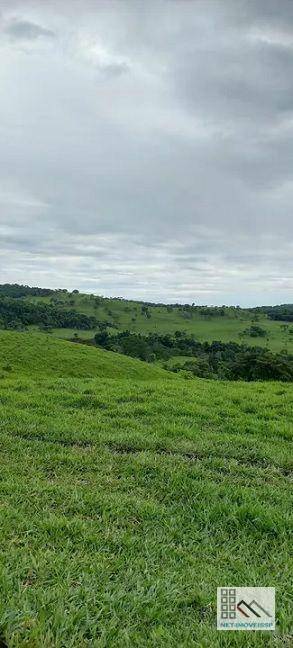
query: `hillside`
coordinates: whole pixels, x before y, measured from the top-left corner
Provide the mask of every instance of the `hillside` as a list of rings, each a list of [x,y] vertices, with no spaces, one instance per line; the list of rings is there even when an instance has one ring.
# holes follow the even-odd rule
[[[0,625],[3,641],[11,648],[58,648],[84,646],[178,648],[221,646],[289,648],[291,644],[292,610],[289,603],[290,579],[290,549],[292,529],[292,460],[289,443],[292,437],[293,387],[282,383],[229,383],[198,379],[185,381],[149,365],[120,355],[53,339],[45,334],[5,332],[0,333],[0,441],[1,445],[0,516]],[[215,628],[216,587],[227,584],[277,587],[277,629],[275,633],[248,633],[238,633],[237,642],[221,637]]]
[[[291,332],[292,325],[287,327],[283,321],[270,320],[265,312],[255,312],[244,309],[229,307],[220,308],[206,307],[193,308],[186,305],[162,305],[148,304],[145,312],[143,302],[139,302],[98,297],[91,295],[58,291],[53,298],[59,307],[68,308],[87,315],[96,317],[99,321],[112,322],[118,330],[128,330],[145,334],[153,332],[164,333],[173,333],[177,330],[183,330],[189,333],[193,333],[199,341],[211,342],[216,339],[225,342],[232,341],[237,342],[242,341],[249,345],[254,345],[256,341],[249,336],[241,336],[248,326],[255,321],[267,331],[267,337],[257,339],[257,344],[267,347],[275,353],[285,348],[289,353],[293,353],[293,336]],[[53,335],[69,338],[74,335],[75,329],[53,329]],[[51,303],[52,296],[35,296],[28,299],[34,302]],[[94,331],[87,331],[79,329],[78,335],[87,338],[92,337]]]
[[[0,516],[0,638],[11,648],[26,646],[56,648],[98,645],[113,647],[218,646],[215,618],[216,587],[227,583],[276,586],[278,599],[277,631],[270,641],[265,633],[251,636],[249,647],[289,647],[291,622],[288,600],[292,501],[290,485],[292,466],[289,443],[292,438],[293,387],[285,383],[241,383],[198,379],[186,380],[151,364],[109,351],[63,340],[29,325],[27,332],[0,330],[0,441],[1,445]],[[69,298],[87,326],[86,316],[97,317],[90,309],[92,296],[66,296],[48,310],[49,317],[68,307]],[[160,317],[173,318],[174,329],[183,311],[155,305],[149,315],[136,303],[138,322],[160,321]],[[251,323],[251,314],[246,321],[233,310],[205,321],[196,311],[188,321],[188,325],[233,322],[246,327]],[[117,315],[112,308],[99,313],[100,320],[116,322],[111,337],[124,326],[128,305],[117,300]],[[33,295],[28,302],[46,304],[50,296]],[[236,646],[247,646],[246,634],[241,632]],[[57,330],[56,335],[69,333],[65,326]],[[8,616],[5,601],[10,601]],[[41,309],[42,318],[48,311]]]
[[[148,365],[138,360],[100,349],[77,344],[57,339],[45,334],[28,332],[24,333],[9,331],[0,331],[0,375],[4,376],[8,374],[35,376],[41,375],[61,377],[63,376],[82,377],[121,378],[139,380],[150,380],[162,378],[170,379],[171,374],[158,367]]]
[[[93,338],[99,323],[104,323],[111,332],[128,330],[135,333],[147,334],[151,333],[172,334],[179,330],[195,336],[198,341],[210,343],[214,341],[242,343],[251,346],[257,345],[276,353],[285,351],[293,354],[293,327],[292,323],[293,305],[287,305],[272,307],[261,307],[253,309],[244,309],[237,307],[211,307],[182,304],[165,305],[125,300],[120,298],[106,298],[90,294],[82,294],[77,291],[53,290],[8,284],[0,285],[0,329],[5,327],[4,321],[1,323],[1,305],[4,300],[10,302],[11,313],[6,318],[10,328],[20,327],[22,321],[27,321],[29,326],[38,329],[47,326],[55,337],[70,339],[75,335],[81,338]],[[24,308],[25,304],[30,308],[39,308],[38,317],[24,317],[18,313],[20,307]],[[264,335],[256,338],[248,334],[249,328],[256,324],[263,329]]]

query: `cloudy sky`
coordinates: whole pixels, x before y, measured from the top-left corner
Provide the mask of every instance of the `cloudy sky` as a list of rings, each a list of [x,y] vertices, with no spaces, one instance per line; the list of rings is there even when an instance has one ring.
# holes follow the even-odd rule
[[[293,0],[44,0],[0,0],[0,282],[14,282],[51,287],[75,288],[99,294],[163,301],[250,305],[293,301]]]

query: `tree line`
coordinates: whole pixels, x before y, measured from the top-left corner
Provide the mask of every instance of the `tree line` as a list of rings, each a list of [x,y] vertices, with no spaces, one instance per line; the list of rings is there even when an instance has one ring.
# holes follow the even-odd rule
[[[255,313],[268,315],[267,316],[270,320],[284,321],[293,322],[293,304],[281,304],[283,305],[269,306],[263,306],[252,309]]]
[[[26,285],[12,284],[2,284],[0,287],[0,295],[9,297],[14,298],[19,298],[27,296],[37,296],[46,297],[52,295],[54,292],[54,290],[35,287],[30,287]]]
[[[189,335],[182,331],[177,331],[173,334],[162,334],[153,333],[146,335],[126,331],[111,335],[106,329],[96,334],[94,340],[95,344],[105,349],[131,356],[149,362],[153,362],[157,360],[167,360],[175,356],[189,356],[190,360],[179,362],[171,367],[164,365],[166,369],[178,372],[184,371],[190,375],[206,378],[233,380],[272,380],[293,381],[293,356],[284,353],[274,354],[264,348],[248,346],[234,342],[223,343],[219,341],[200,343],[193,335]]]
[[[26,327],[28,325],[41,325],[46,328],[72,328],[88,330],[98,327],[99,323],[95,317],[91,316],[71,310],[66,310],[50,304],[34,303],[21,299],[0,296],[0,328],[19,329]]]

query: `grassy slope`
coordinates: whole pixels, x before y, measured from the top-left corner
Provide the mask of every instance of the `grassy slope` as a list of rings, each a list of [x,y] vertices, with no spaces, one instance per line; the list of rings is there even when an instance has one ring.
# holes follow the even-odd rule
[[[228,316],[213,318],[209,320],[195,314],[191,319],[185,319],[176,307],[169,313],[166,307],[150,307],[151,318],[147,319],[141,312],[141,305],[134,302],[104,299],[98,308],[94,308],[94,299],[89,295],[78,294],[74,296],[75,304],[69,306],[68,302],[73,296],[62,292],[58,298],[64,300],[65,306],[90,315],[94,315],[100,320],[114,320],[120,330],[128,329],[137,332],[146,333],[155,331],[162,333],[174,332],[179,329],[195,334],[200,341],[207,341],[220,340],[225,342],[230,341],[242,342],[253,345],[266,346],[276,353],[286,347],[289,353],[293,353],[293,335],[282,329],[282,322],[276,322],[263,317],[256,323],[268,331],[269,337],[268,341],[264,338],[239,337],[239,333],[244,331],[250,324],[252,320],[252,314],[244,310],[234,312],[237,317]],[[52,332],[59,337],[72,337],[76,331],[69,329],[56,329]],[[79,333],[83,338],[92,337],[93,331],[80,331]],[[34,301],[49,302],[49,298],[42,298],[30,298]],[[133,316],[137,319],[132,321]]]
[[[136,381],[92,377],[92,365],[88,364],[88,378],[54,378],[37,372],[34,380],[26,376],[9,375],[0,381],[1,478],[0,483],[0,626],[10,648],[147,647],[161,648],[226,646],[287,647],[291,646],[292,610],[289,605],[290,579],[290,495],[290,457],[289,440],[292,434],[292,386],[278,383],[255,384],[173,380]],[[217,633],[215,626],[216,587],[222,585],[276,586],[278,627],[276,633]],[[84,353],[97,351],[50,340],[41,334],[31,341],[38,345],[38,354],[31,357],[30,374],[35,374],[37,361],[42,366],[53,343],[56,363],[60,363],[60,374],[70,370],[70,354],[74,374],[78,360],[83,367]],[[10,349],[10,362],[19,368],[25,362],[24,372],[29,373],[29,355],[20,357],[12,335],[27,344],[30,334],[5,334],[5,347]],[[125,358],[116,355],[112,366],[116,371]],[[129,360],[147,372],[151,367]],[[105,355],[99,352],[95,357],[101,360]],[[46,362],[51,374],[51,359]]]
[[[156,367],[131,358],[103,350],[53,338],[52,336],[39,333],[23,333],[4,331],[0,331],[0,373],[3,377],[7,371],[30,375],[39,374],[56,376],[125,378],[139,380],[150,380],[164,377],[169,378],[170,374]]]

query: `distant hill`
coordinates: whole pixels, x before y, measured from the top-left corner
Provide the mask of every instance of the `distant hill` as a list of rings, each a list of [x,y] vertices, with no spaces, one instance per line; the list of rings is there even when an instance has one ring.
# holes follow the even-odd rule
[[[231,307],[224,306],[218,307],[183,304],[154,304],[147,302],[105,297],[80,293],[76,290],[71,292],[64,289],[55,290],[9,284],[2,284],[0,288],[0,301],[5,302],[11,310],[11,328],[17,327],[22,316],[18,312],[21,307],[22,311],[27,303],[26,321],[30,317],[30,321],[36,329],[49,326],[53,335],[61,338],[70,339],[76,334],[83,338],[93,338],[99,323],[104,323],[111,332],[128,330],[135,333],[147,334],[149,333],[174,334],[178,329],[194,335],[199,342],[240,342],[253,346],[257,343],[255,338],[246,333],[251,325],[257,324],[266,329],[267,335],[256,340],[258,345],[267,348],[274,352],[279,352],[285,349],[293,354],[293,327],[289,319],[285,320],[293,311],[293,305],[244,309],[237,306]],[[40,308],[35,319],[30,309],[31,303]],[[10,305],[12,300],[19,303],[13,309]],[[1,327],[1,307],[0,309],[0,329]],[[7,312],[4,319],[7,323]]]

